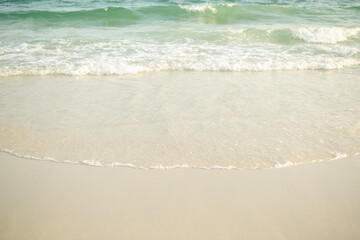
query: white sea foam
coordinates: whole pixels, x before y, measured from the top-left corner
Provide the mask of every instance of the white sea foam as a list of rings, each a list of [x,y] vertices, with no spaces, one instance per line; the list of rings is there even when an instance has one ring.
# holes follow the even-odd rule
[[[61,163],[61,162],[74,164],[78,162],[76,162],[68,160],[60,161],[54,158],[50,157],[42,157],[44,158],[32,156],[27,154],[23,155],[15,152],[9,149],[3,148],[0,147],[0,152],[3,152],[16,157],[28,159],[44,161],[57,162]]]
[[[7,41],[0,44],[0,76],[29,75],[47,75],[52,74],[81,76],[86,75],[113,75],[132,74],[144,72],[180,70],[191,71],[260,71],[283,70],[332,69],[340,69],[360,65],[360,49],[357,42],[350,42],[346,40],[359,40],[360,28],[330,27],[288,27],[275,26],[271,27],[218,29],[214,32],[195,30],[189,32],[182,30],[175,30],[171,34],[155,27],[154,34],[150,36],[141,30],[137,36],[108,39],[83,40],[85,39],[42,39],[25,42]],[[201,10],[210,9],[218,4],[210,4],[190,5],[189,7]],[[302,39],[306,43],[291,44],[294,39]],[[98,34],[106,35],[109,29]],[[163,36],[167,36],[166,41],[163,40]],[[126,35],[134,34],[130,32]],[[287,44],[282,44],[284,40]]]
[[[201,12],[210,11],[214,13],[218,12],[217,11],[216,7],[219,6],[221,6],[232,7],[236,5],[235,3],[216,3],[218,4],[210,3],[205,3],[201,4],[183,5],[179,4],[178,6],[181,8],[191,12]]]
[[[348,157],[348,154],[346,153],[334,152],[330,152],[335,156],[330,160],[336,160]]]
[[[256,167],[246,168],[239,168],[235,166],[222,166],[218,165],[208,166],[202,166],[187,164],[164,165],[160,164],[158,165],[144,166],[140,166],[129,163],[113,162],[108,163],[94,160],[84,160],[79,162],[68,160],[60,160],[50,157],[42,157],[44,158],[29,155],[27,154],[23,155],[8,149],[0,147],[0,152],[6,153],[13,156],[20,158],[43,161],[47,161],[59,163],[76,164],[80,164],[95,167],[103,167],[107,168],[120,167],[125,167],[144,170],[160,170],[183,169],[193,169],[216,170],[230,170],[253,169],[262,169],[258,164]],[[294,163],[290,161],[287,161],[283,163],[277,163],[271,167],[267,167],[263,168],[264,169],[270,169],[285,168],[307,163],[305,162]],[[331,153],[336,156],[328,160],[329,161],[337,160],[345,158],[351,156],[355,156],[360,155],[359,151],[351,155],[344,153],[333,152]],[[325,160],[321,159],[319,160],[314,160],[308,162],[310,163],[316,163],[325,162]]]
[[[127,167],[139,169],[147,169],[147,168],[140,166],[136,166],[132,164],[128,163],[110,162],[112,163],[102,163],[99,161],[84,160],[80,162],[82,163],[82,164],[90,166],[103,167]]]
[[[170,166],[160,164],[158,165],[154,165],[146,167],[144,166],[138,166],[130,163],[112,162],[108,163],[104,163],[99,161],[89,160],[85,160],[78,162],[73,161],[69,160],[58,160],[54,158],[50,157],[46,157],[42,158],[29,155],[24,155],[20,154],[8,149],[0,147],[0,152],[6,153],[15,157],[29,159],[33,160],[48,161],[61,163],[76,164],[81,164],[89,166],[98,167],[105,167],[109,168],[114,167],[126,167],[138,169],[149,170],[161,170],[180,169],[193,168],[210,170],[214,169],[229,170],[234,170],[239,169],[234,166],[221,166],[217,165],[211,166],[199,166],[186,164],[182,164],[168,165]]]
[[[205,44],[193,43],[157,45],[145,43],[141,45],[136,43],[110,42],[106,43],[90,43],[76,47],[76,52],[66,46],[61,46],[54,50],[43,44],[22,45],[19,50],[10,46],[0,49],[4,54],[0,56],[0,60],[7,61],[7,65],[0,65],[0,76],[29,75],[44,75],[53,74],[81,76],[86,75],[118,75],[145,72],[174,70],[197,71],[260,71],[283,70],[330,69],[339,69],[360,65],[359,49],[354,47],[331,45],[318,45],[310,47],[296,46],[291,47],[268,44],[254,44],[250,45],[234,44],[220,46],[215,44]],[[315,54],[319,51],[323,54]]]
[[[216,13],[217,11],[213,4],[207,3],[206,4],[192,5],[179,5],[179,7],[188,11],[195,12],[205,12],[207,10],[212,11],[210,12]]]
[[[310,43],[327,43],[332,44],[345,41],[349,38],[351,37],[358,36],[360,32],[360,28],[351,28],[351,29],[340,27],[300,27],[300,28],[293,30],[293,32],[294,36],[303,40]]]
[[[86,66],[68,66],[63,68],[60,66],[51,66],[42,68],[38,67],[21,67],[17,69],[12,69],[5,67],[0,70],[0,76],[4,77],[24,75],[65,75],[74,76],[97,75],[119,75],[141,73],[146,72],[169,71],[233,71],[237,72],[246,71],[268,71],[291,70],[327,70],[340,69],[360,65],[360,60],[356,59],[351,59],[335,58],[333,59],[321,59],[317,62],[312,62],[308,60],[301,60],[301,59],[287,63],[269,60],[256,63],[249,63],[241,60],[237,63],[231,63],[225,64],[218,61],[207,61],[199,63],[184,62],[178,63],[173,62],[160,64],[150,67],[135,65],[131,65],[125,66],[121,64],[111,63],[103,64],[95,62]]]
[[[278,163],[274,165],[274,168],[282,168],[289,167],[294,165],[292,162],[288,161],[284,163]]]

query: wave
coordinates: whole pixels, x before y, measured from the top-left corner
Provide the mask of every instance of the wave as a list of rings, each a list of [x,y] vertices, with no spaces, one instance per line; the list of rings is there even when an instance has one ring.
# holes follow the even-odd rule
[[[227,31],[234,34],[232,36],[228,33],[228,37],[233,39],[240,38],[246,39],[253,42],[268,42],[280,44],[292,44],[304,42],[311,43],[326,43],[333,44],[343,42],[354,39],[359,40],[360,38],[360,27],[349,28],[343,27],[309,27],[287,28],[249,28],[245,29],[233,30]]]
[[[317,5],[311,7],[299,5],[250,4],[230,3],[197,3],[187,4],[183,0],[184,4],[168,3],[152,5],[142,5],[121,7],[117,6],[98,7],[94,9],[74,8],[54,8],[50,11],[36,9],[7,11],[0,10],[0,24],[3,34],[0,33],[0,76],[32,75],[117,75],[158,71],[251,71],[337,69],[360,66],[360,25],[355,21],[338,24],[318,23],[317,16],[323,14],[327,16],[322,21],[329,20],[329,16],[347,17],[341,11],[350,11],[350,16],[355,16],[353,8],[343,9],[335,14],[331,6]]]
[[[112,6],[94,9],[80,9],[69,11],[49,11],[39,10],[17,11],[0,12],[0,19],[25,19],[42,20],[46,19],[52,21],[74,21],[86,23],[92,23],[99,20],[112,20],[133,21],[157,19],[199,21],[204,23],[221,24],[233,23],[246,21],[261,20],[268,21],[269,19],[288,18],[287,21],[303,14],[308,15],[313,14],[314,19],[322,11],[327,12],[328,8],[315,9],[285,5],[238,4],[236,3],[203,3],[199,4],[184,5],[180,4],[151,6],[133,8],[117,7]]]
[[[219,7],[222,6],[228,7],[230,8],[237,5],[236,3],[220,3],[216,4],[210,3],[206,3],[204,4],[185,5],[183,5],[179,4],[178,6],[182,9],[184,9],[190,12],[201,12],[203,13],[207,11],[208,10],[212,12],[213,13],[217,13]]]
[[[135,33],[135,39],[126,32],[124,39],[53,39],[35,40],[23,43],[11,42],[0,42],[0,76],[29,75],[112,75],[133,74],[142,72],[169,71],[252,71],[339,69],[360,66],[360,50],[359,46],[360,28],[322,27],[300,27],[298,28],[253,28],[210,31],[180,30],[154,30],[143,33]]]
[[[304,26],[293,31],[294,36],[307,42],[312,43],[336,43],[345,41],[352,37],[354,37],[358,36],[360,32],[360,28],[356,28],[348,29],[340,27],[319,27],[321,28],[311,27],[305,28]]]
[[[121,7],[108,7],[110,8],[105,8],[89,10],[67,11],[40,11],[36,10],[24,11],[20,11],[4,13],[0,13],[0,19],[12,19],[10,20],[23,19],[43,20],[52,21],[73,21],[84,22],[88,21],[92,22],[101,19],[108,19],[129,20],[133,20],[140,19],[139,14],[135,11]]]

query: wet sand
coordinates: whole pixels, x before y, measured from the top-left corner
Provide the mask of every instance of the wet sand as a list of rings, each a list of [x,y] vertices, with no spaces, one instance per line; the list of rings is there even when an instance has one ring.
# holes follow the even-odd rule
[[[15,239],[67,239],[223,239],[360,239],[360,156],[324,163],[302,165],[288,168],[268,170],[211,170],[189,169],[157,170],[142,170],[127,168],[104,168],[39,161],[17,158],[1,152],[0,157],[0,239],[10,240]]]

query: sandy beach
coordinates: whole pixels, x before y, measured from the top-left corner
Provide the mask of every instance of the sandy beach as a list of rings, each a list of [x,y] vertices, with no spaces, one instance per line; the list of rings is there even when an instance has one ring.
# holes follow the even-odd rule
[[[239,239],[360,239],[360,156],[324,163],[297,166],[288,168],[268,170],[213,170],[187,169],[159,170],[143,170],[119,167],[115,168],[102,168],[79,165],[38,161],[18,158],[2,153],[0,157],[0,239],[68,239]]]
[[[353,0],[282,1],[266,0],[139,0],[135,1],[93,0],[70,1],[58,0],[0,0],[0,240],[360,240],[360,2]]]

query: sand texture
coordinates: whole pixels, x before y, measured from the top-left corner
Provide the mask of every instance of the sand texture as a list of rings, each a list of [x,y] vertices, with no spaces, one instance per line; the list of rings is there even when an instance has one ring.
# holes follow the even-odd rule
[[[142,170],[127,168],[102,168],[68,164],[55,163],[16,158],[6,154],[0,154],[0,239],[12,240],[23,239],[53,239],[77,239],[206,239],[360,239],[360,157],[348,158],[327,163],[304,165],[281,169],[269,170],[210,170],[184,169],[162,170]]]

